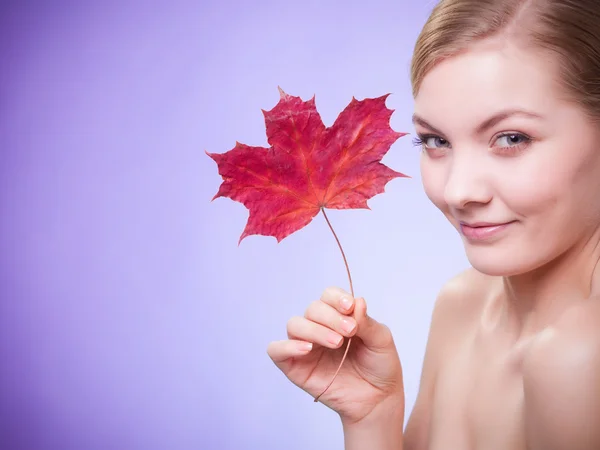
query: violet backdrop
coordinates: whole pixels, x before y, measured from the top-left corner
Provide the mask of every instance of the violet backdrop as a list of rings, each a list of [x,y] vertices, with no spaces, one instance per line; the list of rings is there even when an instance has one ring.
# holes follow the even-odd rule
[[[192,1],[147,2],[133,0],[101,2],[2,2],[0,9],[0,296],[0,449],[47,450],[342,449],[343,439],[338,416],[290,383],[269,359],[265,351],[270,340],[285,338],[285,321],[303,311],[330,284],[349,289],[342,257],[322,215],[279,244],[272,237],[250,236],[237,245],[249,213],[242,204],[223,198],[210,202],[221,181],[216,165],[203,151],[223,153],[239,142],[267,146],[262,109],[271,109],[279,99],[277,86],[306,100],[315,95],[317,107],[327,127],[351,100],[391,93],[386,105],[395,110],[390,124],[397,131],[412,133],[397,140],[382,162],[412,177],[392,180],[384,192],[369,201],[371,210],[327,211],[348,258],[357,295],[366,297],[371,315],[391,326],[403,362],[408,417],[416,396],[432,306],[438,290],[447,279],[468,266],[459,237],[424,195],[419,174],[419,150],[412,145],[413,132],[409,66],[414,42],[434,3],[410,0]]]

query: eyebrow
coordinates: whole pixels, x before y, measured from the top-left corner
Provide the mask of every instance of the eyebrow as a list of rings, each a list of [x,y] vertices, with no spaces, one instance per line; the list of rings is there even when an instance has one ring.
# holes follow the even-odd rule
[[[544,117],[534,112],[521,109],[507,109],[499,112],[482,122],[476,129],[476,134],[481,134],[506,119],[516,115],[537,119],[541,119]],[[426,120],[416,114],[413,114],[412,119],[413,124],[417,124],[429,129],[438,134],[443,135],[443,133],[433,126],[429,124]]]

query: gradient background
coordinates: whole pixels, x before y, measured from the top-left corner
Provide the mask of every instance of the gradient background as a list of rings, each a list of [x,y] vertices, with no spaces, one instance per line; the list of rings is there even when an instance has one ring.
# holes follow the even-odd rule
[[[2,2],[0,13],[0,306],[0,448],[5,449],[149,450],[226,449],[342,449],[343,436],[337,415],[289,382],[265,354],[268,341],[285,338],[286,320],[300,313],[330,284],[349,289],[341,254],[322,216],[278,245],[273,237],[251,236],[237,244],[249,213],[242,205],[225,198],[210,202],[221,181],[216,165],[203,151],[222,153],[232,148],[236,140],[251,145],[267,145],[261,109],[271,109],[279,99],[277,86],[306,100],[316,94],[317,108],[328,127],[350,100],[392,93],[386,104],[395,111],[391,123],[395,130],[413,133],[409,65],[414,42],[434,3],[410,0],[198,1],[173,0],[162,2],[122,1],[96,2]],[[348,258],[357,295],[366,297],[372,315],[391,327],[403,361],[408,417],[416,396],[433,301],[443,282],[468,265],[458,235],[424,195],[419,174],[419,153],[408,136],[398,139],[382,162],[413,177],[393,180],[369,204],[372,210],[328,211]]]

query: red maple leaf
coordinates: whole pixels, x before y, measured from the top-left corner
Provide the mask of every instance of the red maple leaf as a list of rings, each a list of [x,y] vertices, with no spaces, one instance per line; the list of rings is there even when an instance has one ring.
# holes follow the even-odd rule
[[[248,146],[237,142],[234,148],[223,154],[207,153],[217,164],[223,181],[217,193],[211,201],[219,197],[228,197],[245,205],[249,211],[248,221],[238,243],[251,234],[273,236],[279,241],[308,224],[323,208],[340,209],[370,209],[366,201],[377,194],[382,193],[387,182],[395,178],[408,176],[393,170],[380,162],[396,139],[406,134],[393,131],[388,124],[393,110],[386,108],[385,101],[389,94],[376,98],[358,101],[353,97],[351,102],[340,114],[331,127],[325,127],[315,106],[315,97],[305,102],[298,97],[288,95],[279,88],[281,99],[271,111],[264,111],[269,148]]]

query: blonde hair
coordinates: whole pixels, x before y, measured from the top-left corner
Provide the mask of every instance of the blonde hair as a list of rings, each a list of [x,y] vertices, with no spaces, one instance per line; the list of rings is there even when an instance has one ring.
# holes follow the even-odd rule
[[[423,79],[434,66],[443,60],[468,50],[472,44],[483,39],[503,34],[508,39],[514,38],[536,49],[546,51],[557,58],[560,80],[568,95],[569,99],[581,105],[592,120],[600,121],[600,0],[441,0],[435,7],[417,39],[411,64],[411,79],[413,96],[417,96]]]

